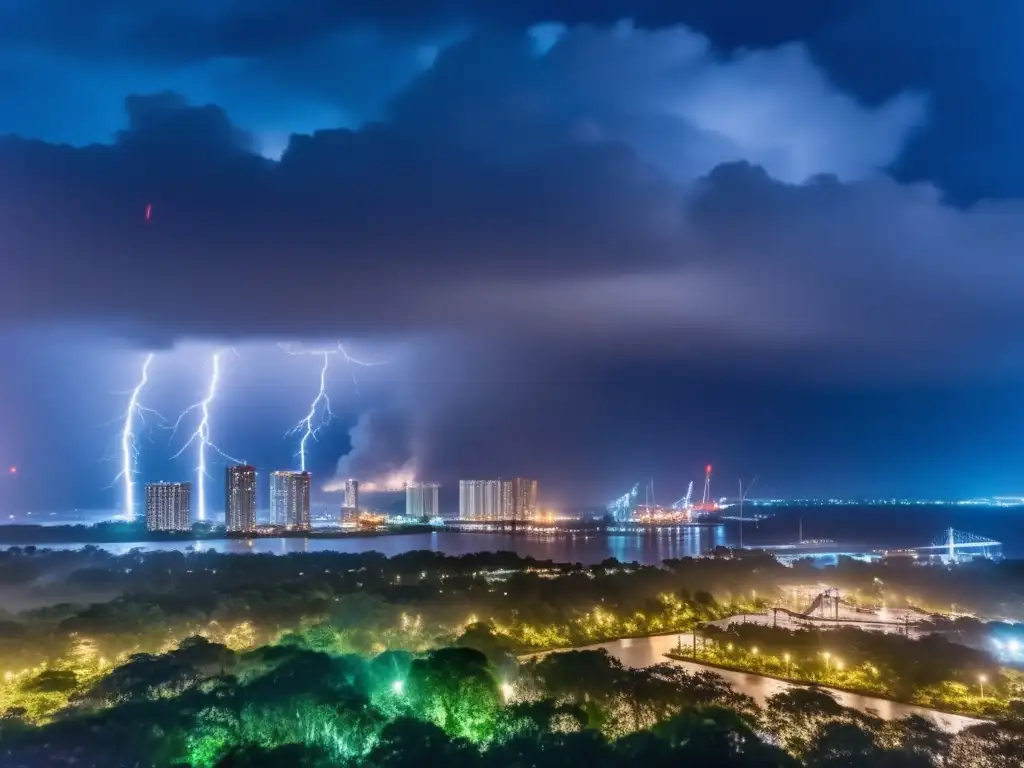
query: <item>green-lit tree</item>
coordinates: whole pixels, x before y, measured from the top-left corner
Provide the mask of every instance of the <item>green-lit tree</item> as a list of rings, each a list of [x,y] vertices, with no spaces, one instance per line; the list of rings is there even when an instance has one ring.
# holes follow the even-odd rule
[[[484,655],[478,651],[467,648],[443,648],[429,653],[424,657],[415,659],[410,666],[408,676],[402,687],[404,695],[408,696],[413,713],[436,725],[451,735],[479,743],[488,741],[493,735],[500,698],[499,688]]]

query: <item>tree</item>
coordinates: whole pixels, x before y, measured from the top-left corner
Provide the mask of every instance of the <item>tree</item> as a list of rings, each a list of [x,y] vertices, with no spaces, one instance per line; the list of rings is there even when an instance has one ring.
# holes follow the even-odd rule
[[[494,730],[496,713],[500,703],[498,686],[491,672],[485,656],[478,651],[467,648],[443,648],[432,652],[421,658],[414,659],[403,687],[413,709],[419,716],[445,730],[448,734],[475,742],[483,742],[490,738]]]
[[[230,751],[216,763],[216,768],[281,768],[285,765],[289,768],[332,768],[332,763],[322,751],[300,744],[287,744],[269,749],[264,749],[252,746],[243,747]]]
[[[421,768],[425,766],[443,766],[447,768],[483,768],[483,762],[478,751],[469,741],[459,738],[452,739],[441,729],[433,724],[410,718],[403,717],[389,724],[382,730],[378,744],[373,748],[362,763],[367,768]]]

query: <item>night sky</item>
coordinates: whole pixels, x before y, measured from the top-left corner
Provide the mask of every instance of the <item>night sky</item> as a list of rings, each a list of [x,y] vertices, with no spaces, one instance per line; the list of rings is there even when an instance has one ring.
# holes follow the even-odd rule
[[[679,496],[710,461],[721,493],[756,473],[760,496],[945,496],[1024,494],[1024,141],[1024,55],[1018,41],[1024,10],[1019,0],[988,0],[983,10],[958,0],[717,0],[483,0],[249,0],[0,0],[0,221],[0,463],[19,467],[0,481],[0,504],[12,510],[122,507],[120,425],[147,352],[155,353],[142,403],[170,420],[205,395],[213,352],[223,348],[221,386],[210,408],[210,439],[226,452],[266,470],[295,466],[298,436],[285,437],[316,396],[323,357],[280,349],[344,349],[368,368],[331,354],[326,386],[336,418],[311,445],[308,462],[321,498],[335,475],[380,482],[522,475],[539,477],[543,499],[558,505],[599,502],[652,475],[663,502]],[[193,411],[173,436],[153,415],[139,431],[138,481],[189,479],[197,460],[191,447],[172,459],[198,425]],[[210,452],[211,498],[221,499],[223,460]]]

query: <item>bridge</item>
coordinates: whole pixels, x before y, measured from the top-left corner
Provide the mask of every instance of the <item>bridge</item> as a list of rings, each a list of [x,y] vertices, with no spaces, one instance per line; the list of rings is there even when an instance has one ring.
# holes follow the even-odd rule
[[[997,558],[1001,556],[1001,543],[983,536],[958,531],[950,527],[935,536],[930,545],[916,548],[917,552],[926,555],[937,555],[947,562],[958,562],[963,558],[971,558],[977,556],[989,558]]]

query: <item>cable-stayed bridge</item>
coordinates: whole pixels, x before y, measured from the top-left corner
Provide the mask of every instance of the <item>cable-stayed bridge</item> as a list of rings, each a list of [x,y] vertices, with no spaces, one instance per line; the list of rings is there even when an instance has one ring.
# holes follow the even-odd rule
[[[1002,544],[987,537],[959,531],[950,527],[936,535],[929,546],[915,548],[920,554],[931,555],[937,555],[949,562],[957,562],[961,559],[978,556],[991,558],[1000,557]]]

